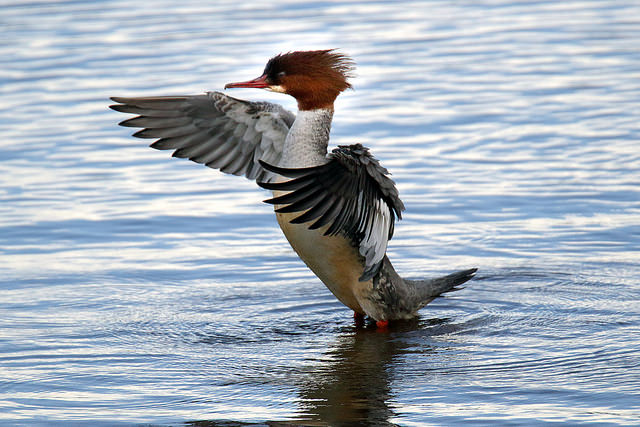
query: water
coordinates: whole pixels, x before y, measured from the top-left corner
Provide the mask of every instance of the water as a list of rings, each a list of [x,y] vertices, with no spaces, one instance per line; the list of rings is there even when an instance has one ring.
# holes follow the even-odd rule
[[[0,8],[0,280],[0,424],[195,425],[289,423],[343,425],[569,424],[640,424],[640,53],[640,3],[636,1],[452,2],[198,2],[4,2]],[[463,290],[433,302],[417,320],[396,324],[387,332],[355,327],[350,314],[296,258],[281,235],[269,207],[260,202],[269,195],[245,179],[231,177],[151,149],[115,124],[126,117],[107,109],[109,96],[181,94],[221,89],[225,83],[257,77],[269,57],[285,50],[340,47],[359,63],[355,89],[339,97],[332,134],[333,144],[363,142],[392,172],[408,210],[389,246],[389,256],[404,277],[434,276],[463,268],[480,267],[478,277]],[[255,90],[236,90],[233,96],[274,101],[295,109],[292,99]]]

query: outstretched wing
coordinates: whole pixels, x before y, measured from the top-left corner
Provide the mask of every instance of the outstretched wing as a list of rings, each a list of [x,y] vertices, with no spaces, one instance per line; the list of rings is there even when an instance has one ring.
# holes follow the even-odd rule
[[[117,97],[110,98],[119,104],[109,106],[116,111],[135,114],[139,116],[120,122],[121,126],[145,128],[133,135],[140,138],[159,138],[150,147],[162,150],[174,150],[173,157],[186,158],[233,175],[243,175],[250,179],[269,182],[274,178],[274,174],[266,170],[259,164],[260,159],[273,165],[279,163],[285,138],[295,118],[294,114],[275,104],[264,102],[251,102],[237,99],[218,92],[210,92],[202,95],[184,96],[125,98]]]
[[[359,253],[364,257],[364,271],[359,280],[364,281],[371,279],[379,270],[386,251],[388,241],[393,235],[395,219],[400,219],[404,207],[394,183],[387,175],[388,171],[360,144],[336,147],[328,157],[329,161],[323,165],[305,168],[280,168],[264,162],[260,162],[265,169],[292,179],[284,182],[257,182],[261,187],[272,190],[287,191],[290,193],[264,201],[271,204],[281,205],[275,212],[305,212],[292,220],[291,223],[305,223],[314,221],[308,229],[317,229],[328,225],[324,235],[343,234],[359,249]]]

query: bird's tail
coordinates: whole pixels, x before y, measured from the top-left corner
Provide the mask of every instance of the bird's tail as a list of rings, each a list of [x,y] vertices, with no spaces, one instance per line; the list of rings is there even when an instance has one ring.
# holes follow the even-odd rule
[[[415,292],[419,295],[420,305],[422,307],[427,304],[440,295],[447,292],[458,290],[457,286],[462,284],[473,278],[477,270],[477,268],[470,269],[457,272],[439,278],[423,280],[414,280],[404,279],[405,282],[414,287]]]

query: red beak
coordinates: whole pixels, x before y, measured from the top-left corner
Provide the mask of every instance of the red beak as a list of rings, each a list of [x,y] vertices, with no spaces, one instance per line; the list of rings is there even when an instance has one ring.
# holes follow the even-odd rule
[[[255,79],[245,82],[229,83],[225,85],[224,89],[231,88],[266,88],[270,86],[267,82],[267,78],[266,74]]]

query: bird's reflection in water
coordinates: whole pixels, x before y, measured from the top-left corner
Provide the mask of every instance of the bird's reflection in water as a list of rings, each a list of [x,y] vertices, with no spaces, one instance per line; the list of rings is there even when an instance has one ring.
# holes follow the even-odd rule
[[[300,415],[294,423],[309,425],[394,425],[389,421],[396,415],[388,402],[393,396],[392,386],[394,359],[405,350],[416,345],[415,337],[411,339],[406,336],[417,332],[416,336],[424,336],[430,327],[448,322],[444,319],[422,320],[396,322],[388,331],[379,331],[372,327],[357,327],[342,334],[334,345],[325,354],[325,358],[318,360],[300,385]],[[435,351],[432,347],[421,343],[421,352]]]
[[[390,402],[394,395],[392,387],[394,363],[398,356],[411,352],[436,353],[438,348],[429,344],[431,336],[449,332],[460,327],[450,323],[450,319],[415,319],[394,322],[388,330],[377,330],[374,324],[365,325],[359,324],[344,329],[338,336],[335,343],[318,359],[313,362],[306,372],[297,372],[291,385],[298,389],[298,415],[287,421],[269,421],[265,423],[244,423],[224,421],[204,420],[187,422],[186,425],[197,427],[246,426],[347,426],[370,425],[381,426],[396,425],[391,421],[395,415]]]

